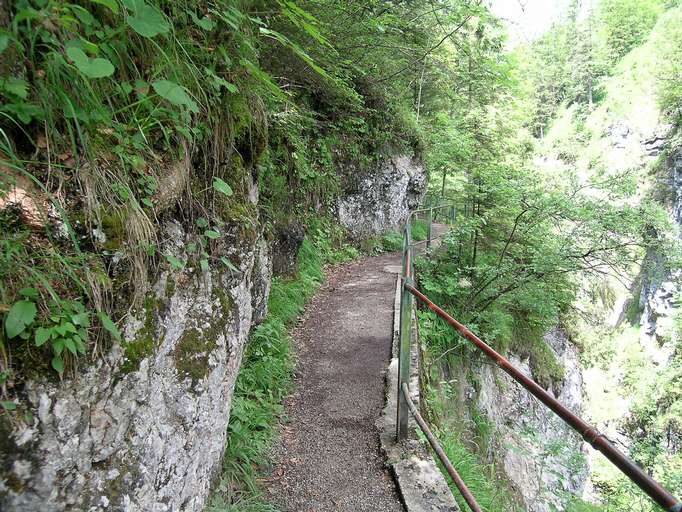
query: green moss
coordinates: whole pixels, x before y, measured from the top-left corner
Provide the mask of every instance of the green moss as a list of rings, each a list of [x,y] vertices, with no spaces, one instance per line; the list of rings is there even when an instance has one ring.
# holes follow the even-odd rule
[[[127,373],[138,370],[141,361],[152,354],[157,342],[157,335],[155,321],[159,307],[158,301],[152,297],[148,297],[144,303],[144,323],[142,327],[138,332],[134,340],[122,343],[126,359],[121,368],[123,372]]]
[[[197,329],[188,329],[183,335],[177,344],[174,353],[174,358],[176,367],[181,374],[190,376],[194,381],[198,381],[207,375],[209,369],[208,360],[210,353],[215,347],[215,338],[211,330],[204,332]]]
[[[182,337],[178,342],[174,351],[175,366],[181,374],[190,376],[195,382],[206,376],[210,369],[208,362],[211,352],[216,348],[218,337],[223,334],[232,317],[232,313],[235,309],[234,299],[223,288],[217,287],[213,293],[220,303],[221,309],[219,313],[211,318],[211,327],[201,330],[195,328],[186,330]]]
[[[117,211],[116,212],[106,214],[102,216],[102,229],[106,237],[106,240],[102,247],[107,251],[114,252],[121,248],[121,247],[127,239],[127,232],[125,226],[126,218],[121,212]]]
[[[169,276],[167,279],[165,287],[165,296],[166,300],[170,300],[173,295],[175,292],[175,286],[176,284],[174,279],[173,279]]]
[[[234,309],[235,305],[234,300],[230,294],[222,287],[216,287],[214,290],[214,294],[218,299],[221,305],[221,311],[220,313],[221,317],[225,317]]]

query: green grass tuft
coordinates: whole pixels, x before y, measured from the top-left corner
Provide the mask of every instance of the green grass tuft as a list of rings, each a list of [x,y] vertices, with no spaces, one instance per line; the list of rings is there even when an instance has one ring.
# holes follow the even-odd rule
[[[469,450],[455,430],[444,428],[438,430],[437,435],[445,452],[459,474],[481,507],[486,512],[498,512],[502,503],[506,507],[512,505],[513,501],[505,485],[500,483],[493,464],[483,464],[476,455]],[[459,506],[464,510],[469,510],[463,498],[439,461],[439,466],[445,477]],[[504,510],[517,510],[513,508],[504,508]]]

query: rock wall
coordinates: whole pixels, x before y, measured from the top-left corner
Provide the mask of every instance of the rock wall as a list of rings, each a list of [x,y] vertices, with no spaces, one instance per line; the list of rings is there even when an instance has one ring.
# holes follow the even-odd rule
[[[420,204],[426,189],[427,175],[423,162],[417,157],[398,155],[387,159],[373,172],[357,181],[349,192],[340,199],[337,206],[338,218],[354,237],[361,238],[376,235],[401,226],[407,218],[411,210],[416,208]]]
[[[671,338],[674,317],[679,307],[678,300],[680,285],[681,270],[672,266],[665,253],[650,249],[643,263],[642,281],[639,303],[642,312],[640,322],[640,341],[648,356],[658,364],[666,365],[673,353],[675,344]],[[667,205],[671,221],[678,229],[677,237],[682,239],[682,144],[673,142],[674,147],[667,156],[664,163],[664,182],[658,186],[667,190]]]
[[[489,456],[505,474],[529,512],[551,512],[563,509],[570,495],[581,495],[588,475],[587,468],[583,455],[583,443],[581,438],[554,414],[504,372],[493,365],[483,365],[475,371],[480,377],[478,390],[472,387],[464,392],[470,402],[469,409],[474,408],[483,415],[492,426],[494,442]],[[583,397],[583,382],[577,349],[572,345],[563,330],[553,329],[544,338],[565,368],[565,378],[554,396],[574,412],[581,413]],[[509,360],[527,375],[532,375],[529,362],[512,355]]]
[[[12,425],[0,418],[2,462],[0,466],[0,510],[33,512],[72,511],[203,511],[213,479],[221,465],[233,391],[245,343],[253,322],[264,318],[270,283],[271,263],[264,239],[234,236],[224,252],[239,262],[239,272],[227,270],[163,272],[145,301],[145,308],[128,317],[123,330],[125,342],[116,345],[79,376],[59,382],[37,381],[27,383],[25,405],[32,416]],[[183,260],[186,235],[179,223],[169,222],[164,226],[165,249]]]
[[[192,261],[182,270],[164,270],[149,287],[143,306],[129,313],[122,326],[124,340],[109,348],[76,374],[59,382],[52,376],[27,383],[21,401],[23,416],[0,415],[0,510],[55,512],[67,511],[202,512],[221,465],[233,392],[250,328],[265,317],[273,269],[273,248],[264,237],[261,226],[245,232],[243,225],[228,226],[217,250],[239,269],[213,268],[204,272]],[[339,217],[355,237],[376,234],[401,224],[420,201],[427,180],[423,164],[414,158],[399,156],[386,160],[377,173],[365,178],[359,191],[339,200]],[[169,218],[162,227],[162,252],[188,263],[185,247],[192,241],[179,222]],[[293,271],[296,252],[304,233],[298,228],[294,241],[280,248],[277,236],[272,244],[289,267],[277,269],[283,274]],[[245,173],[247,195],[244,200],[256,206],[259,194],[251,173]]]

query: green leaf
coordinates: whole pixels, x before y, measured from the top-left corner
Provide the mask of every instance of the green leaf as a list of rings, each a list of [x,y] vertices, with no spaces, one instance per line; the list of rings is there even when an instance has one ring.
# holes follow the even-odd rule
[[[59,373],[63,373],[64,369],[64,363],[61,357],[60,356],[56,356],[52,359],[51,363],[52,367]]]
[[[89,11],[80,6],[74,5],[70,5],[71,9],[76,16],[83,25],[90,27],[98,23]]]
[[[98,312],[98,317],[102,325],[112,336],[115,340],[120,341],[122,339],[120,331],[116,325],[106,313],[102,312]]]
[[[90,0],[94,3],[102,5],[106,7],[111,10],[114,14],[118,14],[119,12],[119,8],[118,3],[114,0]]]
[[[72,318],[72,322],[77,325],[87,327],[91,326],[90,325],[89,314],[87,313],[78,313],[80,314],[73,315]]]
[[[0,404],[3,408],[4,410],[8,411],[12,411],[16,409],[17,405],[15,402],[9,401],[2,401]]]
[[[204,234],[205,236],[211,239],[216,239],[220,237],[221,235],[217,231],[213,230],[208,230],[204,232]]]
[[[22,79],[14,77],[9,77],[4,79],[0,85],[0,89],[6,92],[18,97],[25,100],[28,96],[28,89],[29,85],[28,82]]]
[[[218,177],[214,177],[213,184],[213,188],[218,191],[229,197],[233,194],[233,191],[229,185],[225,181]]]
[[[50,338],[51,332],[50,330],[46,328],[41,327],[36,330],[35,337],[35,345],[39,347],[41,346]]]
[[[143,37],[152,38],[157,35],[166,33],[170,30],[170,26],[161,12],[155,8],[143,2],[134,2],[135,7],[133,16],[128,16],[127,21],[128,25],[136,32]]]
[[[180,260],[176,257],[172,255],[168,254],[164,256],[174,270],[182,270],[185,266],[184,262]]]
[[[277,85],[269,74],[261,69],[261,68],[252,62],[246,59],[240,59],[240,64],[246,68],[250,73],[261,81],[275,96],[284,101],[288,100],[288,95]]]
[[[4,50],[8,47],[10,39],[8,35],[4,34],[0,34],[0,54],[4,52]]]
[[[221,262],[228,268],[232,271],[237,272],[239,272],[239,269],[234,266],[231,262],[230,260],[225,257],[221,257]]]
[[[115,70],[114,66],[108,59],[102,58],[89,58],[81,48],[73,47],[67,47],[66,52],[68,56],[82,73],[89,78],[100,78],[107,77],[113,74]]]
[[[151,199],[147,197],[141,199],[141,203],[151,208],[152,206],[153,208],[153,203]]]
[[[208,271],[209,269],[209,264],[207,259],[201,259],[200,262],[200,266],[203,271]]]
[[[111,185],[113,189],[117,194],[119,198],[122,202],[127,202],[130,196],[129,190],[125,185],[116,182]]]
[[[58,356],[63,352],[64,346],[64,338],[57,338],[52,344],[52,348],[54,353]]]
[[[209,223],[208,222],[205,218],[201,217],[199,217],[196,221],[197,226],[200,228],[204,228],[208,227]]]
[[[69,322],[66,322],[62,324],[63,330],[64,328],[65,333],[68,332],[73,333],[77,333],[77,330],[73,323]]]
[[[198,113],[199,109],[197,104],[189,95],[186,89],[180,85],[174,82],[166,80],[160,80],[152,83],[152,86],[156,93],[174,105],[187,107],[191,112]]]
[[[72,354],[77,355],[77,351],[76,346],[72,338],[65,338],[64,341],[65,346]]]
[[[74,342],[76,346],[77,351],[82,355],[84,355],[86,351],[86,347],[83,341],[79,338],[74,338]]]
[[[16,116],[22,123],[26,124],[30,123],[32,119],[42,119],[44,116],[44,111],[39,106],[32,104],[23,102],[19,103],[8,104],[4,106],[4,110],[15,114]]]
[[[7,336],[11,339],[17,336],[24,331],[25,328],[32,324],[35,318],[37,311],[35,304],[32,302],[24,300],[15,303],[9,311],[5,320],[5,329]]]
[[[188,11],[194,23],[204,30],[209,31],[213,30],[216,24],[211,19],[206,16],[200,19],[198,17],[193,11]]]
[[[34,288],[24,288],[20,290],[19,289],[19,294],[24,297],[36,299],[38,296],[38,291]]]

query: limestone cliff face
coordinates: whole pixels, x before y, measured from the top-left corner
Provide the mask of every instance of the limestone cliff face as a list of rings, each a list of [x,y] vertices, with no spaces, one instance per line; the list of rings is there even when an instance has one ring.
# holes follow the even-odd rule
[[[671,338],[673,320],[679,306],[677,302],[680,290],[680,277],[682,273],[667,257],[664,251],[650,250],[647,254],[642,266],[643,270],[639,303],[642,312],[640,322],[640,341],[649,356],[658,364],[666,365],[674,350],[675,343]],[[680,237],[682,222],[682,146],[673,142],[673,146],[664,161],[663,168],[664,183],[658,185],[667,190],[667,206],[672,224],[678,228],[678,237]]]
[[[131,314],[124,323],[124,342],[115,345],[78,376],[61,381],[28,381],[23,402],[31,416],[19,423],[0,423],[2,437],[0,473],[0,509],[11,511],[180,511],[196,512],[203,510],[223,453],[234,385],[251,325],[264,317],[270,282],[271,265],[268,248],[261,236],[243,237],[236,232],[224,249],[238,265],[238,272],[226,269],[171,271],[162,272],[147,295],[144,308]],[[163,251],[186,261],[184,248],[189,241],[179,222],[169,221],[162,227],[166,242]]]
[[[184,270],[163,269],[148,288],[143,307],[133,309],[121,324],[124,339],[97,355],[74,374],[60,382],[51,377],[27,382],[21,398],[24,420],[9,420],[7,415],[0,416],[0,510],[23,512],[99,511],[153,512],[202,512],[221,466],[234,387],[251,327],[265,318],[273,268],[273,244],[267,242],[256,218],[253,229],[245,230],[243,224],[224,227],[225,235],[218,250],[234,264],[237,270],[214,266],[203,272],[185,251],[192,240],[179,221],[168,215],[161,228],[162,252],[188,263]],[[427,178],[422,163],[409,157],[393,157],[382,166],[376,176],[367,176],[361,190],[339,200],[339,218],[358,238],[399,225],[419,202]],[[247,200],[255,212],[259,193],[251,173],[244,173]],[[119,303],[118,311],[124,311],[130,306]]]
[[[357,181],[352,189],[339,200],[337,208],[338,218],[354,237],[359,238],[376,235],[401,226],[407,218],[410,211],[419,205],[426,190],[427,175],[423,162],[417,157],[402,155],[396,155],[387,159],[373,172]]]
[[[529,512],[545,512],[563,510],[570,495],[580,495],[585,484],[588,474],[582,453],[582,439],[554,414],[504,372],[493,365],[483,365],[477,373],[481,376],[477,392],[472,387],[467,394],[473,407],[486,418],[493,428],[494,445],[488,455],[502,470]],[[559,389],[549,391],[571,410],[580,414],[583,400],[583,382],[577,349],[572,345],[563,331],[557,328],[546,334],[545,340],[554,352],[558,360],[565,367],[565,377]],[[527,375],[532,375],[528,360],[522,360],[511,354],[510,361]]]

